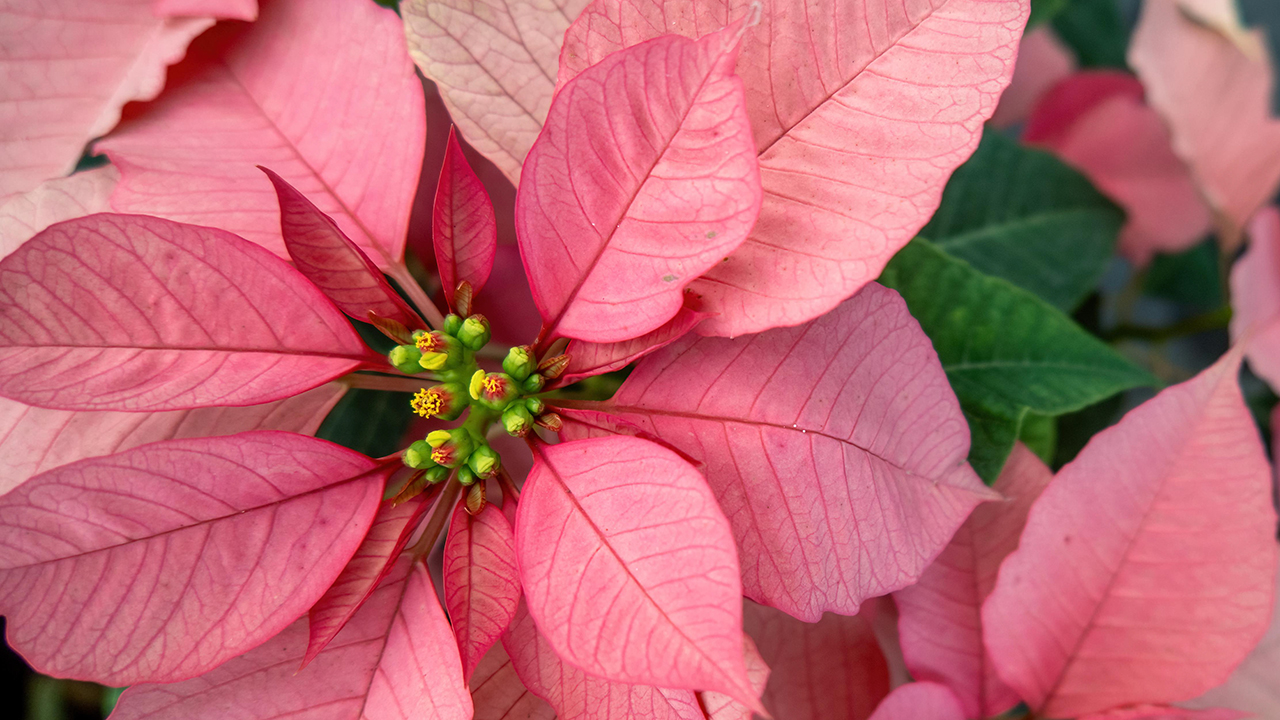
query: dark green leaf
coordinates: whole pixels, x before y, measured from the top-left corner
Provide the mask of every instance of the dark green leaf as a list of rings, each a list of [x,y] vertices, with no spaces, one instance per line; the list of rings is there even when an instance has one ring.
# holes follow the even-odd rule
[[[978,475],[988,484],[992,484],[999,475],[1018,437],[1021,416],[1026,414],[1025,408],[1011,416],[1003,410],[994,410],[982,407],[979,403],[962,403],[962,410],[971,430],[971,446],[968,461]]]
[[[1061,11],[1069,4],[1070,0],[1031,0],[1031,11],[1027,26],[1028,30],[1050,20]]]
[[[1130,31],[1115,0],[1072,0],[1067,7],[1053,16],[1051,22],[1059,37],[1074,51],[1082,67],[1127,68],[1126,57]]]
[[[1028,412],[1023,418],[1019,433],[1019,440],[1023,443],[1047,464],[1051,464],[1055,456],[1057,441],[1057,425],[1055,417]]]
[[[1083,175],[1048,153],[1023,146],[993,130],[987,130],[976,153],[957,170],[946,187],[940,207],[921,234],[953,256],[963,259],[985,274],[1003,278],[1035,293],[1062,310],[1072,310],[1096,285],[1114,251],[1116,239],[1124,220],[1124,212],[1096,190]]]
[[[1178,302],[1198,310],[1209,310],[1222,306],[1224,299],[1220,268],[1220,255],[1216,239],[1210,238],[1191,249],[1173,255],[1157,254],[1148,269],[1144,289],[1146,293]]]
[[[1094,435],[1118,422],[1123,413],[1125,403],[1123,394],[1117,394],[1098,403],[1072,413],[1065,414],[1057,418],[1057,445],[1051,466],[1056,470],[1072,460]]]
[[[412,394],[363,389],[353,389],[348,391],[321,425],[316,436],[334,442],[372,457],[385,456],[402,449],[402,440],[413,418],[410,402]]]

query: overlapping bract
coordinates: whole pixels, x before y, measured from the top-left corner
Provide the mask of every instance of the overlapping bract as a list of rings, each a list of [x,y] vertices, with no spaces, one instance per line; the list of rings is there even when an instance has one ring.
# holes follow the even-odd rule
[[[496,221],[492,204],[481,182],[465,159],[455,135],[455,129],[451,127],[433,206],[432,231],[436,259],[442,287],[451,305],[453,293],[461,281],[469,282],[474,294],[481,291],[493,267],[497,244]]]

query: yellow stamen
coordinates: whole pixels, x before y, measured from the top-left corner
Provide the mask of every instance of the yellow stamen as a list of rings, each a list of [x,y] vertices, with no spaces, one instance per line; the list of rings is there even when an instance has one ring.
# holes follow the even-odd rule
[[[439,414],[444,405],[444,401],[439,392],[433,388],[419,390],[411,401],[411,406],[416,413],[422,417],[430,417]]]
[[[483,389],[486,394],[491,395],[495,395],[499,393],[501,388],[502,380],[500,377],[492,376],[486,376],[483,382]]]

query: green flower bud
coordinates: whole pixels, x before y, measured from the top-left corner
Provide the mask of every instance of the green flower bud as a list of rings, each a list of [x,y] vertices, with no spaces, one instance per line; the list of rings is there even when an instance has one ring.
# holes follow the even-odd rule
[[[393,348],[389,354],[389,362],[401,372],[412,374],[422,372],[423,368],[419,363],[423,353],[414,345],[405,344]]]
[[[501,414],[501,421],[506,431],[512,436],[523,437],[529,432],[534,422],[533,416],[524,404],[517,403],[510,406]]]
[[[499,470],[501,461],[498,453],[491,447],[487,445],[481,445],[472,452],[467,461],[467,466],[479,479],[488,479],[496,476]]]
[[[437,463],[431,459],[433,448],[422,439],[411,444],[402,454],[402,459],[405,465],[411,468],[418,469],[424,469],[436,467]]]
[[[540,399],[535,397],[525,399],[524,404],[530,413],[535,416],[542,414],[545,410],[545,403]]]
[[[411,402],[411,406],[418,415],[424,417],[435,417],[445,420],[453,420],[460,416],[469,406],[469,402],[465,388],[456,383],[446,383],[418,391]]]
[[[501,410],[520,396],[520,390],[513,378],[503,373],[491,373],[485,374],[481,371],[477,371],[472,377],[469,389],[471,397],[486,407],[495,410]]]
[[[447,479],[449,472],[449,468],[437,465],[426,471],[424,477],[429,484],[437,484]]]
[[[542,374],[534,373],[524,380],[521,384],[521,389],[526,393],[535,393],[539,392],[545,387],[546,381]]]
[[[438,331],[434,331],[422,335],[416,339],[416,347],[423,353],[418,363],[425,369],[435,371],[443,370],[455,367],[462,362],[462,346],[456,338]]]
[[[439,465],[450,468],[456,468],[463,464],[474,448],[475,444],[470,432],[463,428],[456,428],[452,430],[439,430],[429,433],[425,441],[432,449],[430,458]]]
[[[519,381],[525,380],[536,368],[536,363],[528,347],[522,346],[515,346],[510,349],[502,364],[504,372]]]
[[[467,348],[473,351],[478,351],[489,341],[491,334],[488,320],[482,315],[475,314],[469,317],[463,322],[457,334],[458,340]]]
[[[457,315],[451,313],[444,318],[442,329],[446,334],[456,337],[463,323],[463,319]]]
[[[457,478],[459,483],[464,486],[469,486],[475,483],[477,479],[473,472],[464,464],[457,469]]]

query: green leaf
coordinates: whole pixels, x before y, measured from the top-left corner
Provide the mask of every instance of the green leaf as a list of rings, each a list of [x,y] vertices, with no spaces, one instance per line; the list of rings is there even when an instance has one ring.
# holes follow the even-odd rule
[[[984,478],[990,480],[999,469],[1019,432],[1026,412],[1054,416],[1083,408],[1131,387],[1156,384],[1155,378],[1079,327],[1065,315],[1036,296],[1001,279],[985,275],[966,262],[953,257],[923,238],[917,238],[895,256],[879,279],[881,283],[898,290],[924,331],[928,334],[974,431],[971,460]]]
[[[1198,310],[1207,311],[1221,306],[1225,299],[1220,268],[1220,253],[1216,239],[1211,237],[1191,249],[1175,254],[1157,254],[1148,268],[1144,288],[1145,293],[1178,302]]]
[[[976,153],[955,172],[945,189],[939,210],[921,233],[954,257],[965,260],[981,272],[1005,279],[1036,294],[1062,310],[1070,311],[1093,290],[1108,264],[1125,218],[1123,211],[1095,189],[1085,177],[1047,152],[1030,149],[988,128]]]
[[[1058,36],[1074,51],[1081,66],[1087,68],[1127,68],[1126,53],[1129,41],[1130,30],[1121,13],[1116,0],[1072,0],[1067,7],[1053,16],[1051,23]]]
[[[1031,11],[1027,26],[1028,30],[1050,20],[1067,6],[1070,0],[1031,0]]]
[[[1028,412],[1023,418],[1019,433],[1019,440],[1023,443],[1047,464],[1052,464],[1055,455],[1057,442],[1057,419],[1051,416]]]
[[[348,391],[321,425],[316,436],[376,458],[391,454],[402,448],[402,440],[413,418],[410,402],[412,394],[357,388]]]

